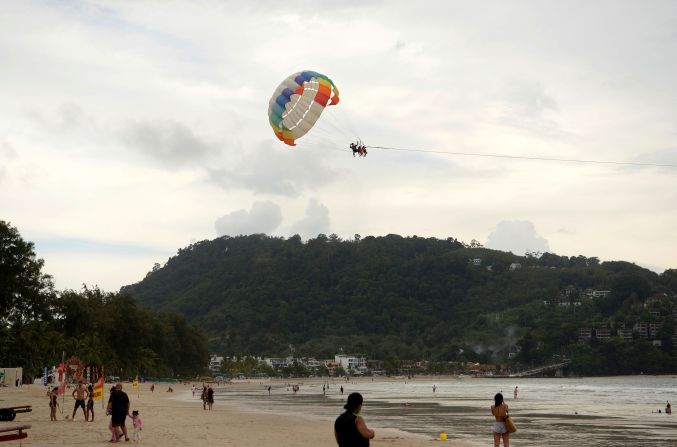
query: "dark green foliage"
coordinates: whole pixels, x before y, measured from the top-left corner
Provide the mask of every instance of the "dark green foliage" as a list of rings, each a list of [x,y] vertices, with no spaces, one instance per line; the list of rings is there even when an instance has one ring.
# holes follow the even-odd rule
[[[68,357],[75,355],[85,364],[105,366],[106,370],[121,376],[146,375],[193,375],[201,373],[208,363],[207,340],[203,332],[188,323],[183,316],[175,314],[161,314],[139,307],[131,297],[125,294],[104,293],[97,289],[91,290],[85,287],[82,292],[67,291],[60,293],[54,292],[50,277],[42,273],[43,261],[35,257],[32,243],[24,242],[16,229],[0,220],[0,336],[0,366],[22,366],[28,375],[39,374],[45,365],[54,365],[60,362],[64,353]]]
[[[341,349],[384,360],[393,369],[399,359],[424,359],[434,361],[476,361],[491,363],[505,362],[511,352],[522,366],[538,365],[575,353],[584,360],[587,351],[578,346],[578,328],[604,320],[632,323],[649,319],[642,303],[651,292],[664,291],[674,294],[675,276],[667,271],[663,276],[626,262],[599,262],[598,258],[564,257],[553,254],[520,256],[461,243],[457,240],[398,236],[368,237],[342,241],[339,237],[320,235],[304,244],[298,236],[287,239],[253,235],[198,242],[182,249],[161,268],[154,268],[142,282],[122,288],[142,305],[166,311],[179,311],[208,332],[212,349],[223,354],[287,355],[292,344],[297,354],[329,358]],[[604,363],[607,356],[613,371],[627,371],[629,366],[614,361],[619,351],[604,351],[601,346],[587,346],[592,359]],[[658,371],[674,360],[671,344],[664,345],[643,371]],[[614,291],[610,296],[576,302],[585,288]],[[640,351],[646,342],[625,341]],[[568,285],[576,292],[570,297],[561,298]],[[582,366],[580,371],[607,371],[602,368]],[[671,315],[672,298],[664,313]]]

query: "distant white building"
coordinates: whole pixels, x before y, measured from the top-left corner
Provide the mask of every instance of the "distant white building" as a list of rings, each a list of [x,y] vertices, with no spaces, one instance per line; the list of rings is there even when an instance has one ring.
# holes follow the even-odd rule
[[[222,364],[224,360],[224,357],[213,354],[210,358],[210,362],[209,367],[210,371],[215,372],[219,372],[221,369]]]
[[[367,370],[367,360],[366,356],[353,354],[354,355],[350,355],[336,354],[335,357],[335,363],[343,368],[347,372],[354,371],[358,371],[363,372]]]
[[[269,366],[276,368],[286,367],[292,365],[293,363],[293,359],[292,357],[289,357],[285,358],[264,358],[264,362]]]
[[[593,290],[592,293],[592,297],[597,298],[605,297],[612,293],[608,290]]]

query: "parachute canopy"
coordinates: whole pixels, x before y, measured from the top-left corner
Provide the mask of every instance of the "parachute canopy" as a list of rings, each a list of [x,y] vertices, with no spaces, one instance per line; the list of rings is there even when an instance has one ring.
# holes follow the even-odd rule
[[[306,134],[316,123],[325,107],[329,105],[336,105],[339,101],[339,92],[334,83],[325,75],[312,71],[301,71],[286,78],[277,88],[270,99],[268,113],[270,125],[278,139],[291,146],[295,146],[295,140]]]

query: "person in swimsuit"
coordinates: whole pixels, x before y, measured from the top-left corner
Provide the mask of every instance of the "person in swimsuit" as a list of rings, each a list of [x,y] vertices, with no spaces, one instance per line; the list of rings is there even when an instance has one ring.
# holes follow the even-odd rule
[[[362,408],[363,398],[360,393],[351,393],[348,397],[346,405],[344,407],[346,411],[337,418],[334,425],[334,430],[335,438],[339,447],[369,447],[369,440],[375,438],[375,432],[367,427],[365,421],[359,414]]]
[[[509,434],[505,422],[506,415],[508,414],[508,406],[505,404],[502,393],[498,393],[494,396],[495,404],[491,406],[491,413],[495,418],[495,422],[493,428],[494,447],[499,447],[501,437],[503,440],[503,447],[509,447]]]
[[[72,395],[75,400],[74,410],[72,415],[71,420],[74,420],[74,417],[78,408],[81,407],[85,417],[85,421],[87,421],[87,415],[85,401],[89,394],[87,390],[84,386],[82,381],[78,381],[78,386],[73,391]]]
[[[85,411],[85,416],[86,420],[90,420],[90,415],[92,423],[94,420],[94,406],[93,393],[94,395],[93,385],[90,384],[87,389],[88,393],[87,405]]]
[[[50,412],[50,421],[55,421],[57,420],[56,415],[56,410],[58,406],[58,387],[53,387],[53,389],[49,392],[50,404],[49,402]]]

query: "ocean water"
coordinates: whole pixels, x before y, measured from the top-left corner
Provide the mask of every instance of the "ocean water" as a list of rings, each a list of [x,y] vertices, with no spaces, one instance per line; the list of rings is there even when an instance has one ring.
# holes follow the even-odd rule
[[[677,405],[677,378],[670,376],[627,376],[606,378],[501,379],[453,378],[439,380],[421,379],[361,379],[355,382],[331,381],[326,394],[322,395],[322,383],[290,382],[301,384],[299,393],[294,393],[285,386],[272,384],[271,396],[267,392],[268,383],[223,388],[218,391],[216,398],[265,411],[313,415],[332,420],[341,413],[348,393],[358,391],[366,398],[362,413],[370,427],[388,427],[435,438],[444,430],[450,438],[491,443],[493,420],[489,410],[496,392],[502,391],[518,429],[517,433],[511,435],[511,444],[518,446],[574,446],[578,447],[645,446],[677,446],[677,413],[670,415],[664,413],[666,401]],[[521,389],[517,400],[513,398],[513,390],[516,385]],[[339,387],[344,386],[344,395],[340,394]]]

